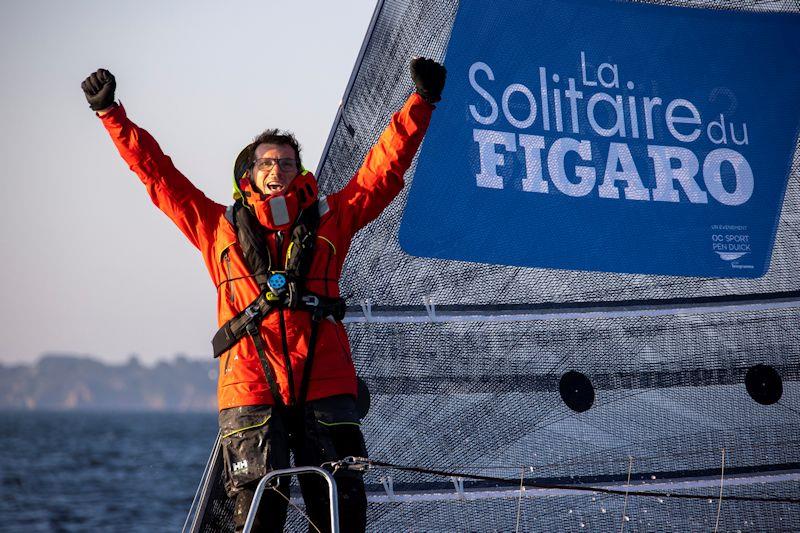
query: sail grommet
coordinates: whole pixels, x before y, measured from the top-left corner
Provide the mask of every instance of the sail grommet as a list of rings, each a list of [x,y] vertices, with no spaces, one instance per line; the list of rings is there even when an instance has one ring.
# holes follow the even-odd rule
[[[745,378],[745,383],[748,394],[756,402],[763,405],[771,405],[779,401],[782,396],[783,390],[782,380],[779,374],[773,367],[767,365],[759,364],[748,369]]]
[[[594,387],[588,377],[581,373],[576,371],[567,371],[561,378],[559,382],[559,392],[565,404],[572,410],[580,413],[588,410],[593,405],[595,397]]]

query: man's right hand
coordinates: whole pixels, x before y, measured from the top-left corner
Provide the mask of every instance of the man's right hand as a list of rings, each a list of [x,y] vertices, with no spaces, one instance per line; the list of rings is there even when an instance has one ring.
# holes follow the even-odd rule
[[[116,82],[114,76],[107,70],[103,69],[99,69],[89,76],[82,82],[81,86],[91,109],[98,112],[107,110],[113,106],[114,102],[114,95],[116,87]]]

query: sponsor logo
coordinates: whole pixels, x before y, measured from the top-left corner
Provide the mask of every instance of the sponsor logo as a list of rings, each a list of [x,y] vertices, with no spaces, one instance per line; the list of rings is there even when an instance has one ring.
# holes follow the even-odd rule
[[[398,235],[399,246],[410,255],[509,266],[702,277],[759,277],[768,270],[800,122],[800,55],[785,53],[787,39],[800,32],[800,16],[706,11],[599,1],[539,0],[533,10],[528,3],[498,0],[490,4],[461,2],[447,50],[448,83],[421,150]]]
[[[701,161],[690,146],[702,136],[713,145],[747,146],[749,142],[747,122],[734,123],[722,113],[707,122],[701,118],[700,106],[685,98],[664,99],[653,95],[638,95],[634,81],[625,81],[626,97],[621,94],[620,65],[604,62],[591,74],[587,72],[586,51],[580,51],[580,74],[563,80],[557,72],[550,75],[546,67],[539,67],[539,87],[532,90],[523,83],[513,83],[504,88],[496,86],[493,68],[485,62],[474,62],[467,71],[475,102],[467,105],[472,118],[481,125],[492,126],[498,119],[501,109],[506,122],[518,132],[473,128],[473,139],[477,146],[480,171],[475,175],[477,188],[504,189],[504,179],[497,171],[507,163],[507,153],[520,151],[524,153],[522,192],[549,194],[553,188],[568,197],[584,197],[596,191],[598,198],[662,202],[706,204],[712,199],[723,205],[740,206],[751,198],[754,188],[753,170],[741,151],[723,147],[712,149]],[[592,141],[575,139],[571,136],[617,139],[603,147],[605,170],[600,176],[591,160],[600,147],[593,147]],[[648,164],[636,163],[629,145],[623,140],[630,139],[647,141]],[[566,136],[547,142],[545,136],[522,133],[530,128]],[[723,171],[732,169],[731,184],[723,185]],[[658,144],[655,131],[670,134]],[[642,181],[643,170],[655,179]],[[567,160],[578,161],[572,169]],[[516,103],[516,111],[512,111],[512,98]],[[500,103],[495,95],[501,92]]]
[[[745,265],[735,261],[751,253],[751,238],[748,232],[747,226],[735,225],[715,225],[711,228],[713,232],[711,237],[712,249],[722,261],[730,262],[731,268],[744,269],[754,268],[752,265]]]

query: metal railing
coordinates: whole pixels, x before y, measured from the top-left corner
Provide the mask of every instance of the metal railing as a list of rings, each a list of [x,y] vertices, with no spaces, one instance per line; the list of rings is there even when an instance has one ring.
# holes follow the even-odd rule
[[[299,474],[317,474],[323,477],[328,484],[330,509],[330,529],[331,533],[339,533],[338,499],[337,494],[336,483],[332,475],[322,468],[313,466],[303,466],[292,468],[274,470],[266,474],[261,480],[257,486],[246,521],[244,526],[243,533],[250,533],[253,526],[260,502],[267,485],[272,479]]]
[[[204,472],[189,511],[182,530],[183,533],[199,533],[201,525],[209,500],[209,496],[213,486],[217,479],[221,475],[222,463],[220,452],[221,440],[221,432],[218,432],[212,450],[205,467]]]

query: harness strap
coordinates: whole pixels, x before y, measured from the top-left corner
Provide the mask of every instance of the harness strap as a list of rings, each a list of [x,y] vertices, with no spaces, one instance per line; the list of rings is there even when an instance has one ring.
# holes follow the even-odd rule
[[[295,399],[291,363],[288,357],[284,319],[281,311],[281,332],[287,376],[289,380],[290,401],[294,405],[304,405],[307,396],[316,343],[321,320],[330,315],[339,322],[345,316],[346,304],[343,299],[322,297],[305,290],[305,280],[310,268],[320,216],[319,205],[317,201],[301,211],[291,230],[291,241],[285,255],[285,286],[282,293],[270,287],[273,263],[262,228],[254,214],[239,200],[226,211],[225,217],[235,230],[244,255],[245,263],[262,291],[254,301],[220,328],[211,340],[215,358],[231,349],[246,333],[251,336],[257,349],[262,366],[276,405],[283,404],[272,369],[266,357],[267,347],[260,333],[260,325],[269,312],[276,308],[308,310],[311,314],[312,322],[299,397]],[[282,233],[278,233],[277,251],[280,257]]]
[[[267,299],[273,294],[263,291],[252,303],[221,327],[217,332],[212,339],[212,346],[215,359],[226,352],[236,344],[247,332],[248,323],[255,322],[258,326],[265,315],[273,308],[274,304]]]
[[[275,377],[266,357],[266,347],[259,331],[259,323],[255,321],[250,321],[247,326],[247,332],[251,337],[255,345],[261,364],[273,398],[276,405],[283,405],[282,396],[281,398]]]
[[[319,313],[315,312],[312,315],[312,325],[308,345],[308,351],[306,357],[298,400],[298,405],[304,405],[306,400],[307,394],[313,363],[318,332],[320,323],[323,318]]]
[[[293,405],[297,404],[295,395],[293,369],[289,353],[289,349],[287,341],[286,326],[283,308],[278,309],[279,316],[282,350],[288,385],[289,399],[289,404]]]
[[[289,308],[283,301],[270,292],[264,291],[248,306],[225,324],[217,331],[212,340],[212,346],[215,359],[229,350],[246,334],[248,325],[253,322],[259,325],[265,316],[273,309],[278,307]],[[297,300],[297,305],[293,308],[309,311],[312,315],[312,322],[315,316],[319,316],[319,320],[328,316],[333,317],[336,321],[340,321],[344,318],[346,310],[346,302],[340,298],[328,298],[308,292]],[[311,339],[316,337],[312,328]]]

